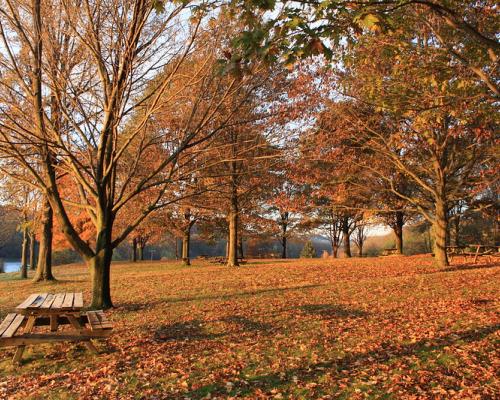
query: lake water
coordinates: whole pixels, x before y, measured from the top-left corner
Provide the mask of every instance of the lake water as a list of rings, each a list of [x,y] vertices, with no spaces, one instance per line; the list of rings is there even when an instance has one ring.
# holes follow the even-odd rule
[[[4,272],[14,272],[19,271],[21,265],[21,261],[5,260],[4,263]]]

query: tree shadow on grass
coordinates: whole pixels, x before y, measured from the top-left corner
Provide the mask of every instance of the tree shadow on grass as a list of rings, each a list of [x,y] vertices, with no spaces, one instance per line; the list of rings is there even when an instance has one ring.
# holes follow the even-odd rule
[[[386,363],[393,359],[414,355],[418,356],[424,352],[427,353],[445,348],[461,342],[471,343],[482,339],[500,330],[500,323],[480,328],[457,332],[429,340],[425,339],[409,344],[382,343],[380,347],[374,351],[350,353],[339,359],[323,361],[284,371],[248,378],[244,381],[239,381],[234,384],[231,393],[227,393],[227,386],[223,383],[215,383],[200,387],[187,393],[186,396],[193,398],[200,398],[210,391],[212,395],[220,394],[231,395],[250,395],[257,390],[266,392],[288,386],[297,380],[303,383],[308,382],[316,382],[328,370],[336,372],[346,371],[352,371],[352,375],[356,376],[359,371],[375,363]]]
[[[265,294],[272,294],[290,291],[316,288],[326,286],[325,284],[310,284],[312,285],[294,286],[288,287],[274,288],[240,292],[236,293],[216,295],[196,296],[190,297],[170,298],[152,301],[146,301],[138,303],[126,303],[118,304],[117,307],[129,311],[137,311],[143,309],[150,308],[162,304],[166,305],[175,303],[179,303],[195,301],[212,300],[227,300],[250,296]]]
[[[444,269],[436,271],[437,272],[450,272],[467,270],[486,269],[498,267],[500,266],[500,263],[496,262],[495,263],[481,264],[457,264],[459,265],[450,266]]]
[[[197,319],[185,322],[179,322],[172,324],[163,326],[154,332],[154,340],[163,342],[167,341],[190,340],[202,340],[219,338],[226,335],[223,333],[210,333],[205,329],[206,322]]]
[[[233,334],[239,334],[251,332],[268,333],[274,329],[274,326],[270,324],[251,320],[242,316],[236,315],[234,316],[228,316],[217,320],[203,321],[196,319],[184,322],[179,322],[163,326],[156,330],[153,335],[155,340],[163,342],[168,341],[179,341],[212,340],[221,338]],[[209,331],[211,325],[212,327],[217,323],[224,323],[223,327],[224,331],[219,333]]]
[[[357,317],[365,317],[369,315],[369,313],[363,310],[352,309],[343,307],[343,306],[332,304],[311,304],[298,307],[303,313],[311,315],[318,316],[324,319],[344,318]]]

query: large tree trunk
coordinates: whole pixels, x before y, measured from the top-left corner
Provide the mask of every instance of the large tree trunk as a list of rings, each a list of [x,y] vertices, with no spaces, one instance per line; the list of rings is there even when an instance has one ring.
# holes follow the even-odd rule
[[[332,247],[332,254],[334,258],[338,258],[338,252],[339,248],[338,244],[334,244]]]
[[[87,263],[89,266],[91,274],[92,288],[92,292],[91,309],[107,309],[113,307],[110,292],[110,269],[112,254],[112,250],[108,249],[108,250],[103,249],[98,255],[90,259]]]
[[[238,241],[237,237],[238,223],[238,202],[236,192],[236,188],[233,188],[233,192],[231,198],[230,210],[228,215],[229,231],[228,251],[227,262],[227,266],[230,267],[238,266],[237,249],[237,245]]]
[[[349,228],[348,217],[344,217],[342,227],[343,236],[344,252],[344,257],[349,258],[353,255],[351,253],[350,240],[350,235]]]
[[[110,271],[113,252],[111,231],[112,232],[113,221],[112,212],[109,210],[104,210],[102,215],[100,215],[99,221],[96,227],[97,231],[97,235],[95,247],[95,255],[86,260],[90,269],[92,285],[92,290],[91,309],[107,309],[113,307],[111,299],[110,280]]]
[[[49,202],[45,200],[42,219],[42,231],[39,246],[38,258],[36,272],[33,280],[34,282],[43,281],[51,281],[55,279],[52,273],[52,249],[53,227],[53,212]]]
[[[29,264],[30,270],[35,270],[36,268],[36,237],[34,233],[30,231],[29,236],[30,241],[29,258]]]
[[[437,199],[435,206],[435,217],[433,225],[434,241],[434,252],[436,261],[439,267],[444,267],[449,265],[446,251],[447,223],[447,211],[446,202],[441,199]]]
[[[145,245],[141,244],[140,244],[138,248],[139,258],[140,261],[144,261],[144,253]]]
[[[25,280],[28,276],[28,257],[29,243],[28,236],[27,227],[23,227],[22,236],[22,245],[21,262],[20,277]]]
[[[190,228],[189,226],[184,230],[182,240],[182,259],[183,265],[187,266],[191,265],[190,260]]]
[[[396,214],[395,223],[393,226],[393,230],[395,235],[395,239],[396,249],[398,254],[403,254],[403,235],[404,217],[404,213],[401,211],[397,211]]]

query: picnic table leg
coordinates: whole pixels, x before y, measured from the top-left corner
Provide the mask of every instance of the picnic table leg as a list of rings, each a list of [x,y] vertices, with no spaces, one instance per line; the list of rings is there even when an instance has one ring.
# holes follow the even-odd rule
[[[67,315],[67,317],[70,323],[75,329],[79,330],[83,328],[77,319],[72,315]],[[83,341],[88,350],[96,354],[98,354],[98,350],[96,348],[90,340],[91,339],[87,339]]]
[[[58,319],[57,315],[50,315],[50,331],[52,332],[56,332],[58,328]]]
[[[26,346],[24,345],[19,345],[21,346],[17,346],[16,351],[13,358],[13,363],[16,364],[20,364],[20,362]],[[35,325],[36,317],[34,316],[29,316],[29,317],[24,330],[25,333],[30,333],[33,329]]]
[[[474,257],[474,265],[477,261],[480,249],[480,246],[478,246],[476,252],[476,253]]]

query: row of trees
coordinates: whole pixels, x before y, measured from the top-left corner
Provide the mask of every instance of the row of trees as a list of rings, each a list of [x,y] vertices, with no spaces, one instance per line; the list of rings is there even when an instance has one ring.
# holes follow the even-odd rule
[[[189,265],[190,232],[196,222],[207,237],[227,237],[227,266],[237,266],[243,236],[274,234],[281,238],[285,258],[287,238],[298,230],[323,230],[331,240],[334,256],[342,242],[348,257],[352,237],[362,252],[366,223],[381,220],[393,228],[401,252],[403,225],[411,219],[424,218],[433,225],[436,259],[440,265],[447,265],[445,248],[450,218],[473,208],[495,209],[497,159],[494,151],[498,89],[492,76],[499,44],[493,38],[496,24],[491,3],[465,3],[456,11],[432,2],[368,2],[353,6],[348,2],[306,3],[300,8],[285,6],[276,11],[274,2],[217,3],[110,0],[98,3],[49,0],[1,0],[0,35],[3,49],[0,61],[0,168],[6,181],[15,182],[38,199],[38,230],[40,241],[39,272],[49,280],[52,234],[75,249],[90,267],[92,284],[92,308],[111,308],[110,267],[114,249],[129,240],[139,254],[148,242],[166,234],[183,238],[182,258]],[[304,66],[297,59],[312,56]]]

